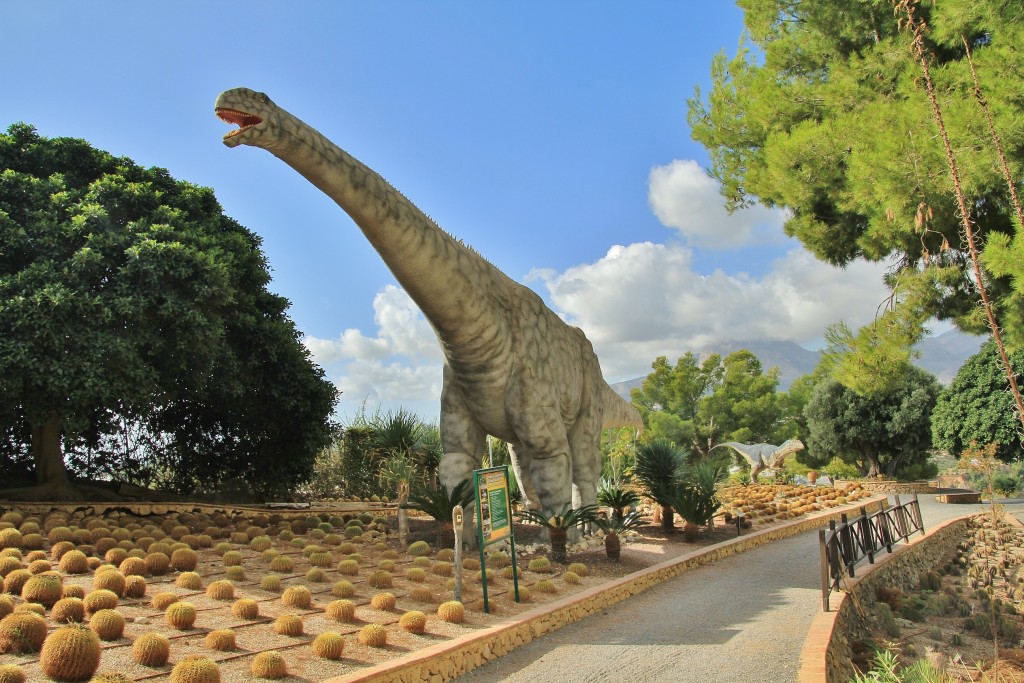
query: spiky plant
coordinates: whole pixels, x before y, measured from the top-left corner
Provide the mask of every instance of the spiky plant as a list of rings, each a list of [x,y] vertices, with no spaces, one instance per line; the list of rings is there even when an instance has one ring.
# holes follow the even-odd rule
[[[646,495],[662,508],[662,528],[667,534],[673,530],[673,510],[671,498],[677,487],[685,461],[685,453],[672,442],[663,438],[657,438],[638,447],[632,477],[644,488]]]
[[[685,468],[675,491],[668,497],[671,504],[686,522],[688,535],[693,538],[700,527],[709,524],[721,505],[717,492],[717,486],[724,480],[726,475],[723,469],[706,460]]]
[[[613,519],[621,519],[625,508],[636,506],[640,501],[640,496],[636,492],[626,488],[620,480],[601,477],[597,491],[597,501],[599,505],[611,508]]]
[[[314,653],[319,657],[332,660],[336,660],[341,659],[344,648],[344,640],[341,634],[334,632],[325,632],[318,635],[313,641],[311,646]]]
[[[454,535],[451,517],[453,508],[458,504],[468,509],[474,498],[474,493],[469,479],[460,482],[449,492],[447,486],[442,484],[435,490],[423,487],[413,491],[404,507],[424,512],[434,518],[438,524],[438,547],[450,547],[454,545]]]
[[[40,665],[44,674],[58,681],[83,681],[89,679],[97,670],[100,662],[101,646],[99,637],[90,630],[78,625],[59,628],[47,637],[40,651]]]
[[[552,548],[552,560],[564,565],[567,561],[566,546],[569,531],[581,525],[595,522],[599,509],[597,505],[586,505],[579,508],[573,509],[570,503],[566,503],[560,510],[552,513],[542,510],[525,510],[518,515],[522,519],[539,524],[547,528]]]
[[[619,561],[621,554],[621,542],[620,535],[627,531],[639,527],[644,523],[640,511],[633,511],[619,519],[611,518],[600,518],[595,522],[605,534],[604,542],[607,556],[610,560]]]

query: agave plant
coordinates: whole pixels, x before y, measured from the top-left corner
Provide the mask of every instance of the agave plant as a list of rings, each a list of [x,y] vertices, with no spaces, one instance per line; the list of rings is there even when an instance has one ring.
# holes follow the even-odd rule
[[[598,506],[592,504],[573,509],[570,503],[566,503],[561,510],[553,514],[540,510],[527,510],[520,513],[519,517],[524,520],[536,523],[547,528],[552,548],[552,560],[565,565],[567,560],[566,545],[569,530],[583,524],[596,522],[598,515]]]
[[[687,540],[693,540],[701,526],[709,524],[722,504],[717,495],[717,486],[725,477],[725,470],[707,461],[686,468],[682,474],[676,490],[667,498],[686,523]]]
[[[668,439],[658,438],[640,446],[637,450],[633,473],[633,477],[644,489],[647,496],[662,507],[662,528],[667,534],[673,530],[673,509],[672,498],[677,488],[685,462],[685,453]]]
[[[610,479],[602,477],[599,482],[597,492],[597,500],[598,504],[612,509],[612,519],[622,519],[624,508],[637,505],[641,498],[636,492],[626,488],[622,482],[616,479]]]
[[[644,522],[639,511],[633,511],[623,516],[607,518],[602,516],[595,520],[596,525],[605,533],[605,543],[606,555],[610,560],[619,561],[621,553],[621,546],[620,535],[626,531],[639,527]]]
[[[403,507],[423,512],[434,518],[438,524],[438,547],[452,547],[454,543],[454,533],[452,519],[452,510],[458,504],[468,509],[474,499],[474,492],[469,479],[460,482],[449,492],[448,488],[443,484],[436,489],[422,488],[410,493],[409,500]]]

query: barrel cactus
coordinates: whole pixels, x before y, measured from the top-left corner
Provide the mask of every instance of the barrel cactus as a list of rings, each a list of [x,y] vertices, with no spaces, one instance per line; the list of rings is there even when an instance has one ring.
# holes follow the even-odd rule
[[[66,626],[56,630],[46,638],[40,653],[40,665],[44,674],[58,681],[85,681],[95,673],[99,665],[101,650],[100,640],[95,632],[80,626]]]

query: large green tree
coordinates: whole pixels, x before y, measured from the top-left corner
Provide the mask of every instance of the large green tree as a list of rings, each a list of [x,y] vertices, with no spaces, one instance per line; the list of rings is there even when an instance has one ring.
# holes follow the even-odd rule
[[[211,190],[173,179],[165,169],[142,167],[99,150],[79,139],[41,137],[31,126],[16,123],[0,136],[0,392],[4,399],[0,417],[5,438],[0,447],[9,472],[31,461],[40,496],[75,496],[64,459],[67,450],[75,473],[99,477],[117,474],[131,480],[140,464],[117,454],[135,453],[177,491],[214,490],[233,477],[246,492],[283,492],[309,475],[316,452],[329,442],[336,391],[312,362],[287,314],[288,301],[266,290],[270,279],[259,238],[223,214]],[[123,447],[131,438],[146,443],[142,449]]]
[[[997,443],[996,456],[1007,463],[1020,458],[1024,447],[1021,439],[1020,422],[1015,413],[1014,401],[1008,390],[994,342],[989,341],[961,367],[950,386],[940,394],[932,416],[932,428],[935,445],[958,457],[974,443],[977,447]],[[1019,352],[1011,358],[1015,367],[1024,367],[1024,353]],[[1018,382],[1024,381],[1024,377],[1018,376]]]
[[[720,180],[727,205],[734,208],[757,202],[787,209],[786,230],[819,258],[841,267],[858,258],[893,263],[889,283],[901,304],[869,328],[857,349],[903,353],[931,316],[954,320],[964,331],[988,332],[973,280],[968,275],[969,258],[947,161],[918,60],[910,49],[911,36],[900,28],[892,0],[796,2],[792,0],[738,0],[745,13],[745,42],[734,56],[718,55],[712,66],[713,88],[690,99],[689,119],[694,137],[710,151],[713,175]],[[922,2],[916,13],[927,22],[924,43],[936,94],[957,160],[976,235],[985,246],[986,282],[1000,321],[1018,346],[1024,341],[1024,236],[1020,235],[994,143],[978,101],[966,55],[970,45],[981,87],[1015,183],[1024,178],[1024,25],[1018,4],[1001,0],[938,0]]]
[[[776,437],[785,417],[785,402],[777,391],[778,371],[774,367],[765,373],[757,356],[747,350],[739,350],[723,358],[717,354],[711,354],[702,361],[690,352],[679,358],[674,366],[664,357],[658,357],[652,365],[652,370],[640,387],[632,390],[631,397],[645,421],[648,439],[658,437],[671,441],[690,452],[691,458],[706,456],[715,444],[723,441],[764,442]]]
[[[807,443],[809,464],[821,466],[836,456],[860,468],[862,473],[869,476],[881,474],[891,477],[920,477],[932,446],[930,426],[931,414],[941,387],[936,378],[928,372],[909,365],[889,390],[865,394],[858,393],[832,378],[825,378],[817,384],[804,411],[808,426]]]

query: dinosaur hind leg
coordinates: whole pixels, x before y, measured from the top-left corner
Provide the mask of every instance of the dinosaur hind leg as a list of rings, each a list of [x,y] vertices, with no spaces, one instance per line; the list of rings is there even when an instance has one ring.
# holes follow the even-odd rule
[[[451,492],[463,479],[472,482],[473,470],[480,467],[483,455],[486,450],[486,433],[469,412],[459,391],[449,383],[446,367],[444,388],[442,394],[440,428],[444,453],[438,470],[442,484]],[[474,522],[475,511],[472,504],[464,515],[465,522],[463,540],[471,549],[476,547],[476,536]]]

